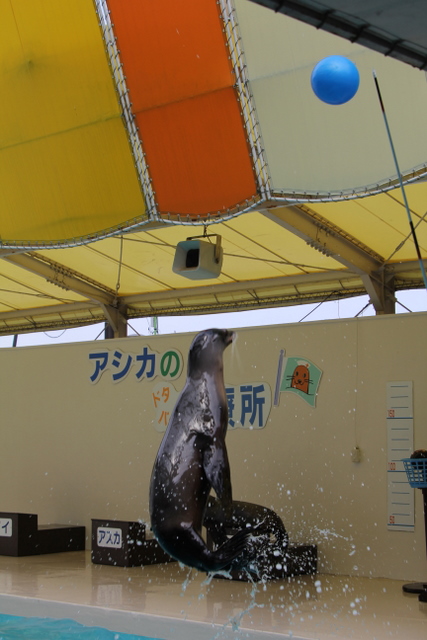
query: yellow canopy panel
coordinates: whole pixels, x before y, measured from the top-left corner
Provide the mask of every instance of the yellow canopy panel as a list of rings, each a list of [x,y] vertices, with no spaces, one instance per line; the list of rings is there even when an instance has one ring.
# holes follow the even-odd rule
[[[94,6],[87,0],[32,0],[0,0],[0,83],[2,99],[0,105],[0,233],[3,243],[54,243],[91,236],[134,218],[144,219],[145,207],[107,58]]]

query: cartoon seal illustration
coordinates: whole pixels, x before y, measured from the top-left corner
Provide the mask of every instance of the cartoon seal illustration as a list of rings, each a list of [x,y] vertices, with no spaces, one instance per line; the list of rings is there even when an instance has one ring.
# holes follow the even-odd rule
[[[157,540],[164,550],[180,562],[206,572],[217,571],[229,567],[244,551],[250,533],[248,528],[241,530],[214,550],[209,549],[202,537],[202,529],[211,488],[215,491],[218,503],[217,512],[219,520],[229,521],[232,516],[232,492],[229,462],[225,442],[228,420],[228,409],[223,374],[223,351],[233,340],[236,334],[227,330],[211,329],[198,334],[193,341],[189,350],[187,380],[175,406],[155,461],[150,484],[150,509],[151,527]]]
[[[292,377],[291,384],[291,388],[299,389],[300,390],[307,394],[309,393],[309,386],[311,382],[310,379],[310,375],[308,365],[300,363],[294,370]]]

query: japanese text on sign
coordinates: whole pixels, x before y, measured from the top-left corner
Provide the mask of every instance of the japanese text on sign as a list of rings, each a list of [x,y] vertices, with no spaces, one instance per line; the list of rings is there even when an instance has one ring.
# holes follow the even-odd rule
[[[93,366],[90,381],[96,384],[104,373],[109,372],[111,376],[112,381],[116,383],[122,381],[130,375],[137,381],[154,379],[156,376],[160,376],[164,379],[171,380],[178,378],[182,372],[183,364],[183,359],[181,353],[174,349],[168,350],[161,354],[151,350],[148,346],[144,346],[139,354],[126,353],[118,349],[111,351],[106,350],[102,351],[89,353],[89,358]]]
[[[122,530],[119,528],[115,528],[97,527],[97,547],[118,548],[122,548]]]
[[[252,383],[235,386],[226,385],[226,390],[229,416],[228,427],[232,429],[240,428],[251,429],[262,429],[266,424],[271,408],[271,390],[269,385],[265,383]],[[160,432],[165,432],[179,394],[171,384],[159,383],[152,390],[152,399],[156,417],[154,424],[155,429]]]
[[[155,411],[155,421],[154,425],[156,430],[160,432],[164,432],[167,426],[178,397],[178,394],[174,387],[169,383],[159,383],[152,389],[152,399]]]
[[[226,385],[226,389],[229,417],[228,423],[230,428],[259,429],[265,427],[271,408],[271,390],[269,385],[265,383],[252,383],[235,386]]]
[[[0,518],[0,537],[12,537],[12,520],[9,518]]]

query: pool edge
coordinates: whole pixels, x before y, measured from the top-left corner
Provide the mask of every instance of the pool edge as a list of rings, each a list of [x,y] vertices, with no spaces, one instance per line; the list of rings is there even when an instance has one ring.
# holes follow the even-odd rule
[[[170,617],[132,611],[66,602],[6,594],[0,594],[0,613],[29,617],[68,618],[90,627],[103,627],[113,631],[130,634],[147,636],[164,640],[188,640],[188,637],[197,637],[197,640],[238,640],[242,638],[249,640],[285,640],[291,638],[295,640],[314,640],[298,636],[251,629],[243,626],[237,630],[233,630],[230,625],[224,625]]]

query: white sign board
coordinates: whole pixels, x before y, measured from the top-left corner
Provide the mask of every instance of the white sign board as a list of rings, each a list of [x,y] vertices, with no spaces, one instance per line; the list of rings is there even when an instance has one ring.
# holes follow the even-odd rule
[[[414,491],[410,486],[408,482],[402,459],[409,458],[413,451],[413,386],[412,381],[397,381],[387,383],[387,463],[388,485],[388,496],[387,525],[389,530],[414,531],[415,520],[414,515]]]

